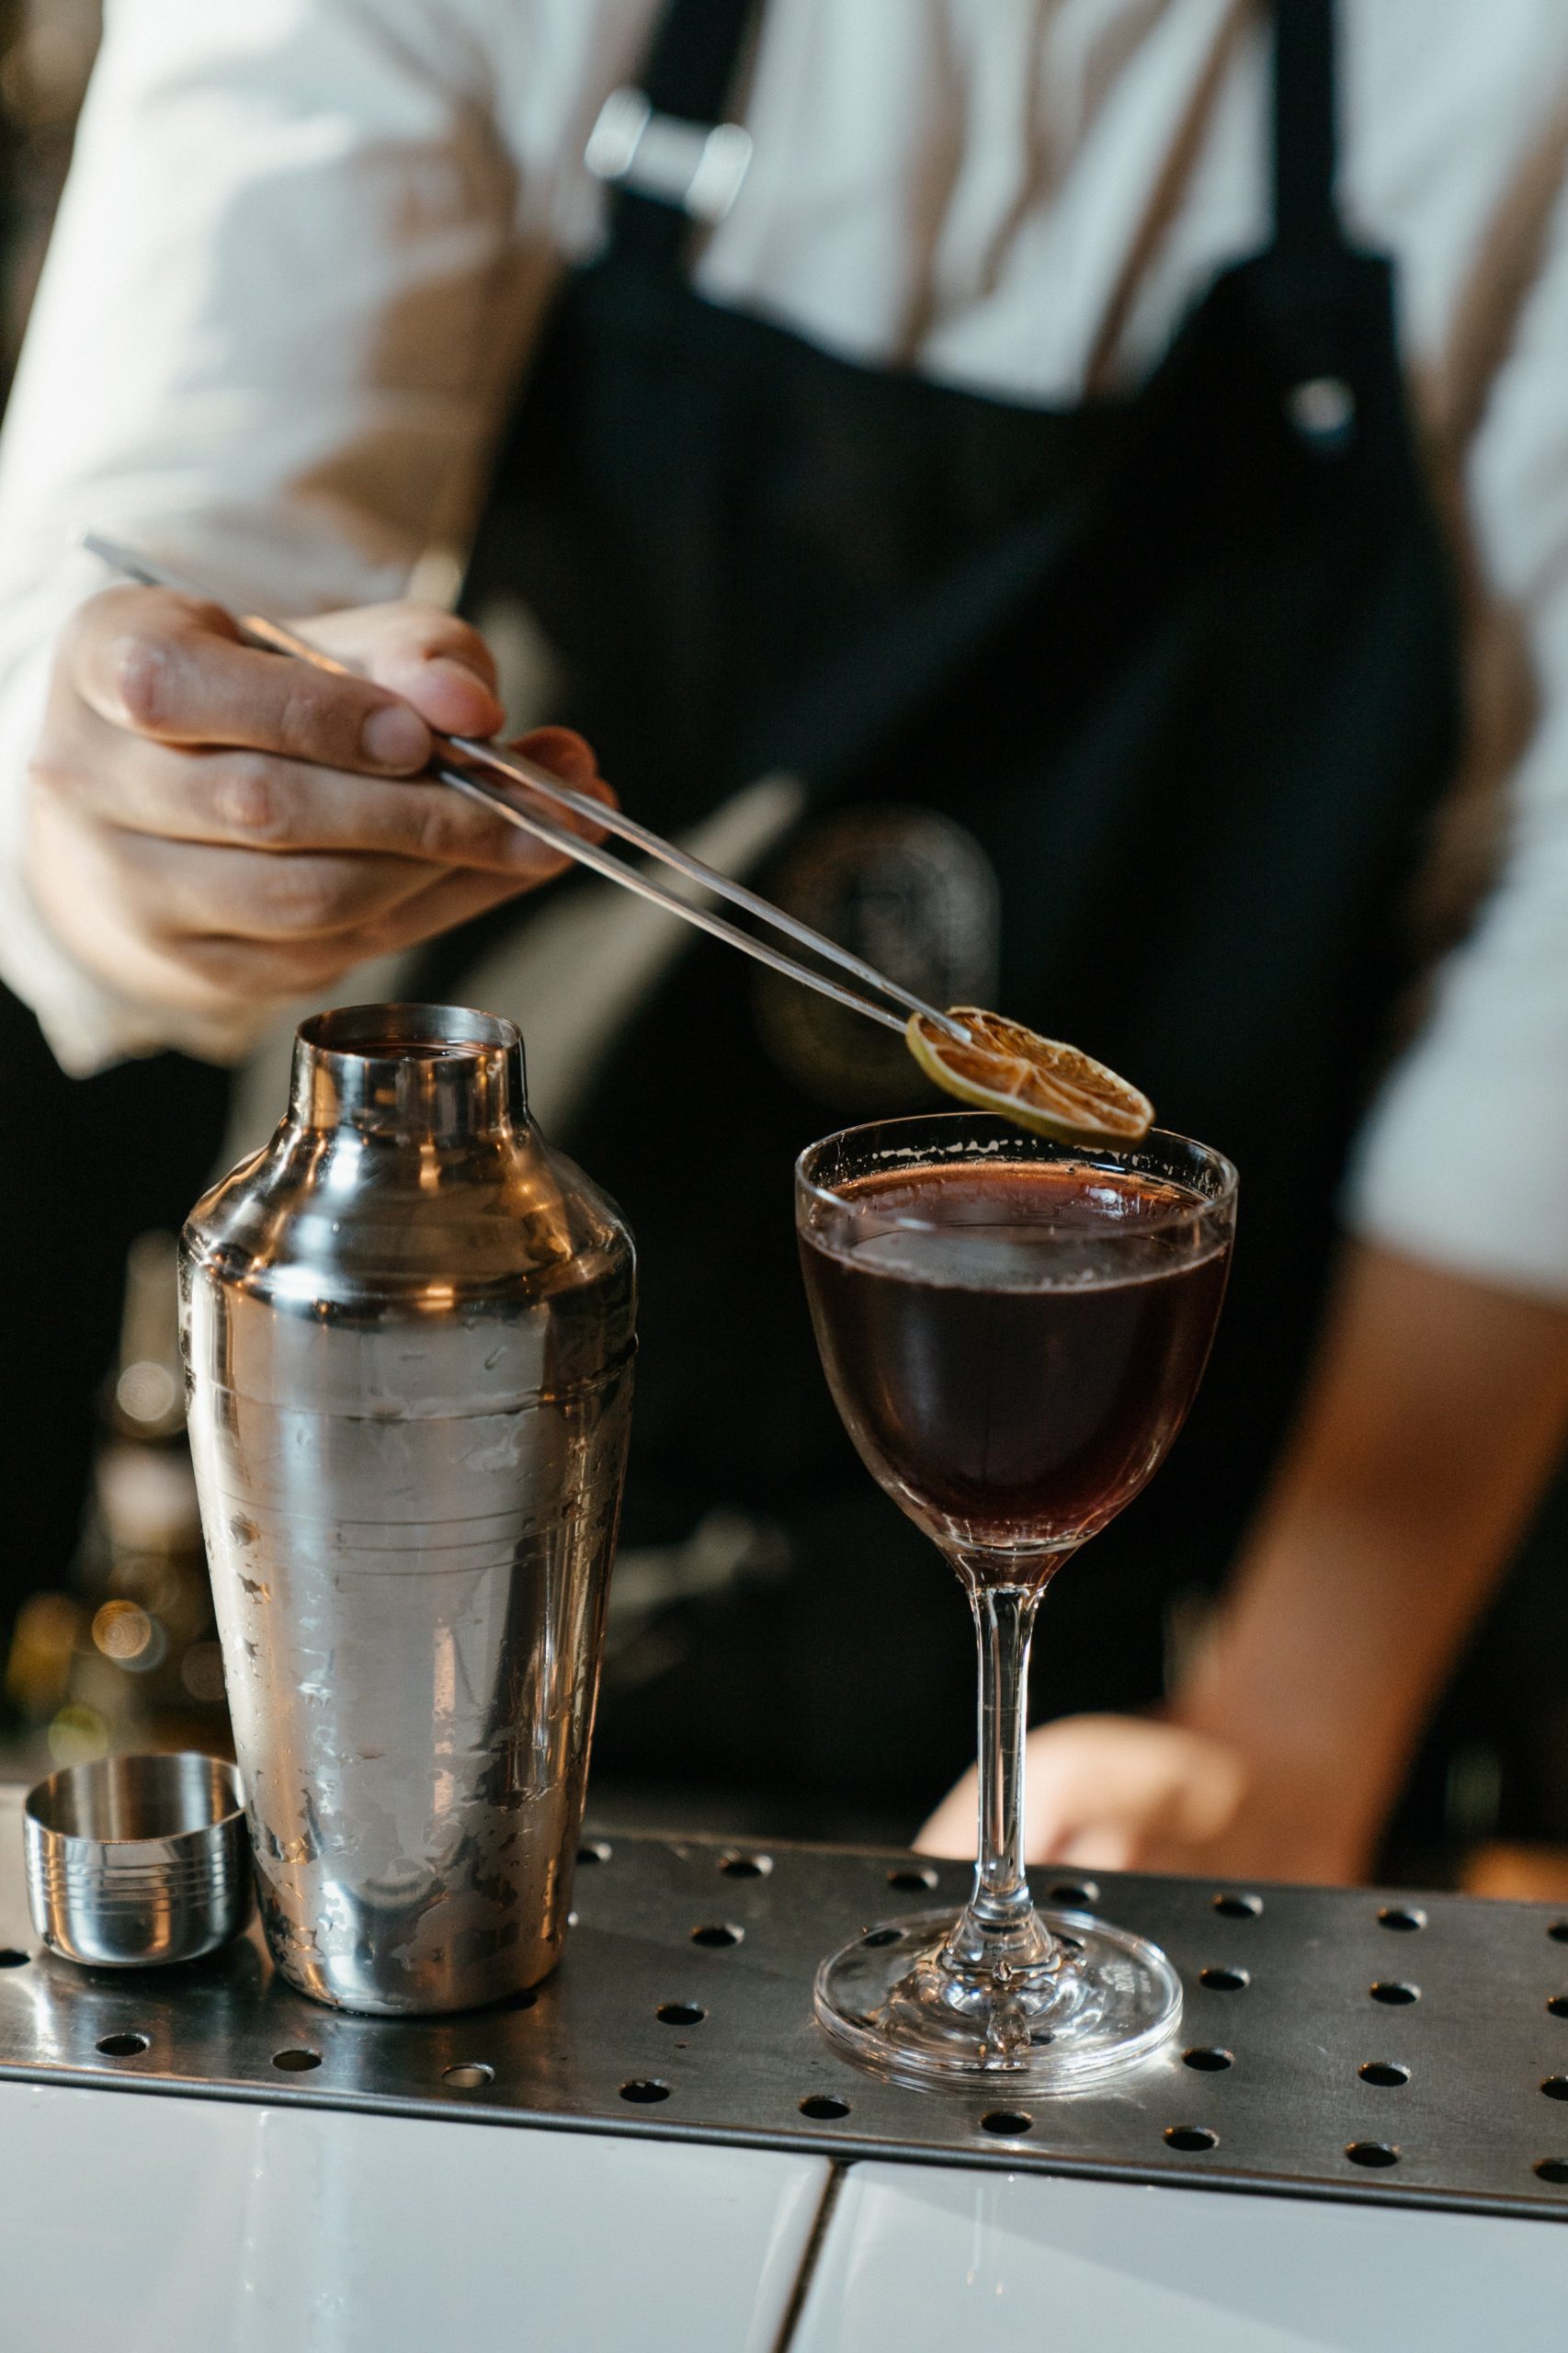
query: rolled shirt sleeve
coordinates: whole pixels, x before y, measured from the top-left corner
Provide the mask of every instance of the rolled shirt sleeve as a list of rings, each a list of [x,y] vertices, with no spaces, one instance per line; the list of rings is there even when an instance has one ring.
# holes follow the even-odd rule
[[[1522,757],[1504,784],[1497,875],[1468,936],[1434,975],[1429,1015],[1373,1103],[1355,1153],[1344,1202],[1347,1222],[1357,1234],[1457,1273],[1568,1302],[1568,195],[1559,195],[1543,259],[1467,453],[1466,510],[1481,590],[1503,639],[1512,645],[1530,703]]]
[[[114,0],[0,446],[0,974],[35,1009],[59,1059],[75,1073],[171,1043],[219,1059],[237,1058],[267,1022],[266,1006],[215,1023],[137,1006],[74,964],[30,904],[23,861],[28,762],[42,712],[53,643],[66,617],[107,578],[75,545],[92,526],[164,553],[237,604],[293,614],[397,597],[421,550],[461,526],[524,333],[528,239],[518,239],[515,163],[485,126],[486,61],[462,42],[462,9],[426,10],[414,0]]]

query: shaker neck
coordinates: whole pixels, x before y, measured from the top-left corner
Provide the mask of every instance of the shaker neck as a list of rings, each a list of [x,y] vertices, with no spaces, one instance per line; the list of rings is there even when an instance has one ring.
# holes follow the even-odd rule
[[[319,1131],[351,1128],[390,1138],[451,1141],[506,1133],[527,1119],[523,1041],[515,1023],[462,1006],[393,1004],[335,1008],[305,1020],[295,1036],[289,1117],[299,1127]]]

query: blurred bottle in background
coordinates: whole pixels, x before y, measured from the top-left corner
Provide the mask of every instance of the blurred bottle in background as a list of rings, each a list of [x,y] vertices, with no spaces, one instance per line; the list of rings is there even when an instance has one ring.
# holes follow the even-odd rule
[[[7,1698],[56,1764],[131,1747],[188,1746],[212,1752],[228,1746],[222,1675],[186,1427],[178,1336],[175,1235],[153,1231],[138,1236],[128,1255],[120,1345],[106,1386],[83,1532],[67,1589],[34,1593],[18,1612],[6,1677]]]

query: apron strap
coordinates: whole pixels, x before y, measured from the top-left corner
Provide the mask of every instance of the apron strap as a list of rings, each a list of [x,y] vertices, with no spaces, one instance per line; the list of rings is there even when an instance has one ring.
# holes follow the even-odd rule
[[[1275,332],[1287,381],[1285,415],[1299,440],[1319,457],[1333,459],[1346,452],[1355,438],[1359,392],[1346,335],[1344,295],[1357,258],[1344,233],[1335,195],[1337,152],[1335,0],[1272,0],[1274,54],[1273,116],[1273,246],[1268,259]]]
[[[750,158],[750,141],[741,126],[722,119],[758,12],[758,0],[668,0],[654,33],[639,86],[618,89],[606,102],[586,149],[588,167],[615,188],[608,239],[610,253],[680,271],[694,224],[717,221],[730,207]],[[1335,0],[1273,0],[1273,276],[1278,331],[1294,383],[1286,403],[1291,425],[1303,442],[1324,456],[1341,453],[1354,438],[1357,396],[1340,352],[1336,301],[1349,254],[1336,206]]]
[[[722,120],[756,9],[756,0],[669,0],[655,30],[639,85],[615,91],[601,112],[587,150],[591,170],[616,185],[611,244],[669,261],[680,259],[693,217],[712,219],[728,207],[744,168],[744,156],[733,142],[728,172],[712,150],[711,133],[745,135]],[[1336,137],[1335,0],[1271,0],[1274,39],[1272,179],[1275,249],[1296,275],[1314,276],[1343,251],[1344,239],[1335,198]],[[671,155],[659,171],[648,144],[650,131],[686,133],[691,170]],[[691,199],[702,196],[703,145],[719,194],[709,205]]]
[[[654,111],[711,127],[722,119],[754,9],[755,0],[671,0],[656,30],[641,85]]]
[[[1273,183],[1275,248],[1292,262],[1311,266],[1338,253],[1345,243],[1335,199],[1336,137],[1335,0],[1274,0]]]
[[[749,161],[750,141],[740,127],[724,119],[726,104],[737,80],[757,0],[668,0],[653,37],[639,86],[618,89],[604,105],[585,154],[590,170],[616,188],[609,231],[612,251],[678,267],[694,222],[710,223],[727,212]]]

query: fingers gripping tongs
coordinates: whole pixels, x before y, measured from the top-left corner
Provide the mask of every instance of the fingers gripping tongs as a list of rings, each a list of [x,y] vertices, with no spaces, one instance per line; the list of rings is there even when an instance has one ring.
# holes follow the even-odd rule
[[[571,787],[521,754],[482,740],[433,733],[436,750],[428,774],[574,860],[802,984],[902,1035],[906,1018],[808,966],[702,904],[693,903],[547,813],[561,810],[633,846],[713,897],[726,901],[822,960],[962,1043],[970,1033],[949,1015],[931,1006],[870,964],[622,813]],[[83,546],[124,577],[222,606],[199,584],[136,550],[98,533],[86,533]],[[256,648],[304,662],[325,673],[350,675],[349,669],[291,630],[261,615],[230,615],[241,641]],[[519,801],[497,779],[527,796]]]

